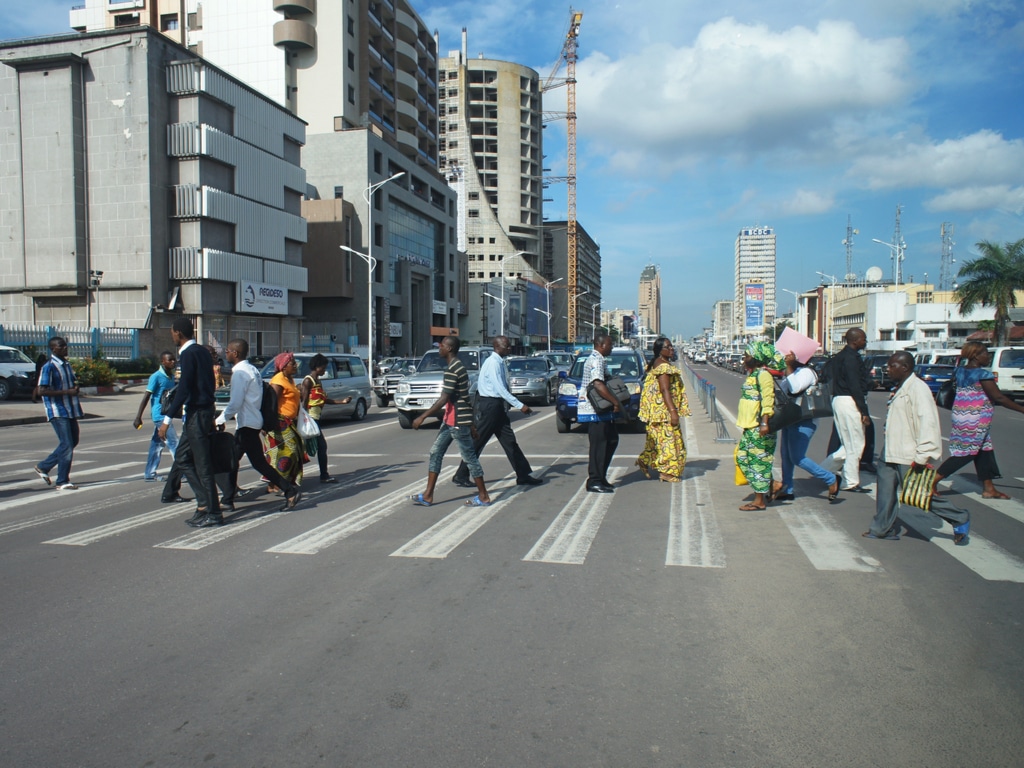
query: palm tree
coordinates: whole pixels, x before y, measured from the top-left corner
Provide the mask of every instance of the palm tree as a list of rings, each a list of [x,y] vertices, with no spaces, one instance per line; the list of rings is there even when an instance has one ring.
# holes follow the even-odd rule
[[[1024,290],[1024,238],[1018,241],[1001,245],[988,241],[982,241],[975,244],[982,256],[964,262],[958,273],[961,282],[955,292],[955,297],[959,302],[959,309],[962,314],[970,313],[978,305],[995,307],[995,345],[1006,345],[1006,325],[1009,318],[1009,308],[1016,307],[1015,291]]]

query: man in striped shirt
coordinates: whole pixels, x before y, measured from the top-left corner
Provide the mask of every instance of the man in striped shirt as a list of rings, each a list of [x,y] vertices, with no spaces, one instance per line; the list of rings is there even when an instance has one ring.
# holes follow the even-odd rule
[[[429,455],[427,490],[410,497],[414,503],[421,506],[432,506],[433,494],[445,452],[454,440],[458,443],[462,457],[479,493],[467,502],[467,506],[489,506],[491,502],[484,483],[482,470],[474,444],[476,433],[473,423],[473,411],[469,396],[469,375],[457,354],[461,345],[458,337],[448,336],[439,344],[439,354],[448,364],[444,376],[441,395],[430,408],[414,420],[412,425],[414,429],[419,429],[425,419],[432,416],[444,408],[443,422]]]
[[[77,486],[69,481],[74,449],[79,441],[79,429],[78,420],[84,416],[79,399],[79,391],[72,367],[67,360],[68,350],[66,339],[62,337],[54,337],[49,340],[51,357],[41,370],[37,389],[42,397],[47,418],[55,430],[59,441],[57,448],[34,468],[35,472],[48,486],[52,483],[48,473],[55,465],[57,469],[57,490],[77,490]]]

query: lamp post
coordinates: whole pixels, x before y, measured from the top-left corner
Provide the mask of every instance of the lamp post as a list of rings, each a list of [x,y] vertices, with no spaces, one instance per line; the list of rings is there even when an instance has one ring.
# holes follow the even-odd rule
[[[552,281],[545,283],[547,306],[547,311],[543,313],[547,316],[547,351],[551,352],[551,321],[550,290],[553,285],[564,279],[565,278],[560,277]]]
[[[100,286],[104,272],[97,270],[89,270],[89,284],[90,288],[93,292],[96,305],[96,327],[101,328],[100,317],[99,286]]]
[[[547,333],[548,335],[547,350],[549,353],[551,350],[551,340],[550,336],[551,332],[551,313],[542,309],[534,307],[534,311],[538,311],[547,317]]]
[[[368,207],[367,221],[368,237],[366,255],[346,245],[340,245],[341,249],[358,256],[368,264],[368,303],[367,316],[368,320],[367,333],[367,362],[369,374],[372,379],[373,373],[373,274],[378,260],[372,256],[372,252],[374,244],[374,233],[372,221],[373,215],[373,206],[372,195],[380,187],[404,175],[405,171],[400,171],[382,181],[371,184],[363,190],[362,196]]]
[[[872,241],[883,245],[890,249],[893,258],[895,262],[894,277],[895,275],[895,292],[899,292],[899,288],[901,269],[901,265],[904,259],[905,245],[902,240],[896,245],[882,241],[878,239],[872,238]]]
[[[586,289],[579,293],[575,294],[573,298],[575,311],[574,310],[574,314],[578,321],[578,299],[582,296],[590,293],[590,289]],[[578,327],[572,329],[573,337],[573,342],[575,343],[578,337]]]
[[[837,278],[834,276],[819,272],[815,272],[824,279],[830,279],[832,290],[830,291],[829,302],[829,317],[828,340],[828,346],[829,354],[832,354],[834,347],[833,337],[834,315],[835,289]]]
[[[501,335],[504,335],[504,307],[507,305],[504,299],[506,272],[505,267],[507,260],[504,256],[502,259],[501,274],[501,301],[503,310],[502,313],[502,324]],[[511,258],[515,258],[526,253],[526,251],[516,251]]]
[[[483,295],[491,298],[499,302],[501,307],[501,311],[500,330],[499,335],[504,337],[504,322],[505,308],[508,302],[502,297],[495,296],[487,292],[483,292]]]
[[[794,296],[794,303],[793,318],[797,325],[796,330],[800,332],[799,321],[797,316],[798,310],[798,302],[800,294],[798,291],[794,291],[789,289],[781,288],[779,289]]]

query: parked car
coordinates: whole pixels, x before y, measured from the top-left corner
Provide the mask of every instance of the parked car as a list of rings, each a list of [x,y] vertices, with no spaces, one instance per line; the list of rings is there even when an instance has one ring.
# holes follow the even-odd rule
[[[415,372],[417,368],[418,358],[397,358],[390,362],[386,372],[374,379],[374,391],[379,408],[388,407],[397,389],[399,382],[407,376]]]
[[[344,405],[324,404],[321,419],[348,417],[355,421],[359,421],[366,417],[371,401],[372,387],[364,362],[357,354],[323,353],[328,361],[327,369],[321,379],[324,392],[329,399],[340,400],[351,397],[351,402]],[[302,379],[310,373],[309,362],[315,353],[296,353],[294,356],[299,365],[294,379],[296,386],[301,386]],[[260,371],[261,377],[267,381],[275,375],[274,363],[272,359]]]
[[[936,365],[924,364],[922,365],[916,365],[914,372],[916,376],[924,381],[929,387],[933,395],[937,393],[942,384],[949,380],[953,376],[956,369],[953,365]]]
[[[560,380],[559,370],[549,357],[530,357],[508,358],[506,362],[510,392],[521,400],[530,400],[549,406],[556,398]]]
[[[637,419],[639,411],[640,393],[645,367],[643,356],[636,350],[629,348],[615,348],[611,351],[607,364],[609,376],[620,376],[627,385],[631,396],[626,410],[630,421],[635,425],[644,426]],[[556,408],[556,428],[559,433],[566,433],[570,431],[573,423],[577,421],[577,411],[579,399],[586,394],[580,392],[584,364],[589,355],[581,355],[577,359],[569,373],[562,376],[558,389]]]
[[[404,429],[410,429],[415,418],[425,411],[437,400],[441,393],[444,373],[447,365],[436,348],[425,353],[417,365],[416,371],[399,382],[394,395],[394,401],[398,411],[398,423]],[[459,349],[458,355],[469,375],[471,395],[475,395],[480,366],[487,357],[494,353],[492,346],[466,346]],[[440,412],[437,417],[441,418]]]
[[[888,376],[887,365],[890,354],[882,355],[869,355],[863,360],[867,369],[871,387],[875,389],[889,389],[894,383],[892,379]]]
[[[914,356],[915,365],[939,365],[956,366],[959,362],[961,352],[957,349],[943,349],[939,350],[928,350],[915,353]]]
[[[699,350],[694,353],[693,358],[693,362],[698,363],[707,363],[707,356],[706,352],[702,350]]]
[[[9,346],[0,346],[0,401],[4,401],[16,394],[31,394],[36,385],[36,367],[34,362],[20,350]]]
[[[534,353],[533,357],[545,357],[553,362],[558,370],[569,372],[575,359],[574,355],[568,352],[560,351],[542,351]]]
[[[989,350],[993,359],[989,368],[996,376],[996,382],[1000,390],[1009,396],[1016,398],[1024,397],[1024,347],[993,347]]]

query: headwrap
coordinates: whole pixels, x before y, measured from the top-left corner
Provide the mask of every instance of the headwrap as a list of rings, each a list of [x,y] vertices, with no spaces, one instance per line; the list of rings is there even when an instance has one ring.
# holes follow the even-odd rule
[[[294,354],[290,352],[282,352],[274,357],[275,372],[282,372],[294,359]]]
[[[775,370],[783,370],[785,367],[785,361],[783,357],[771,343],[759,340],[750,342],[745,349],[746,354],[766,367]]]

